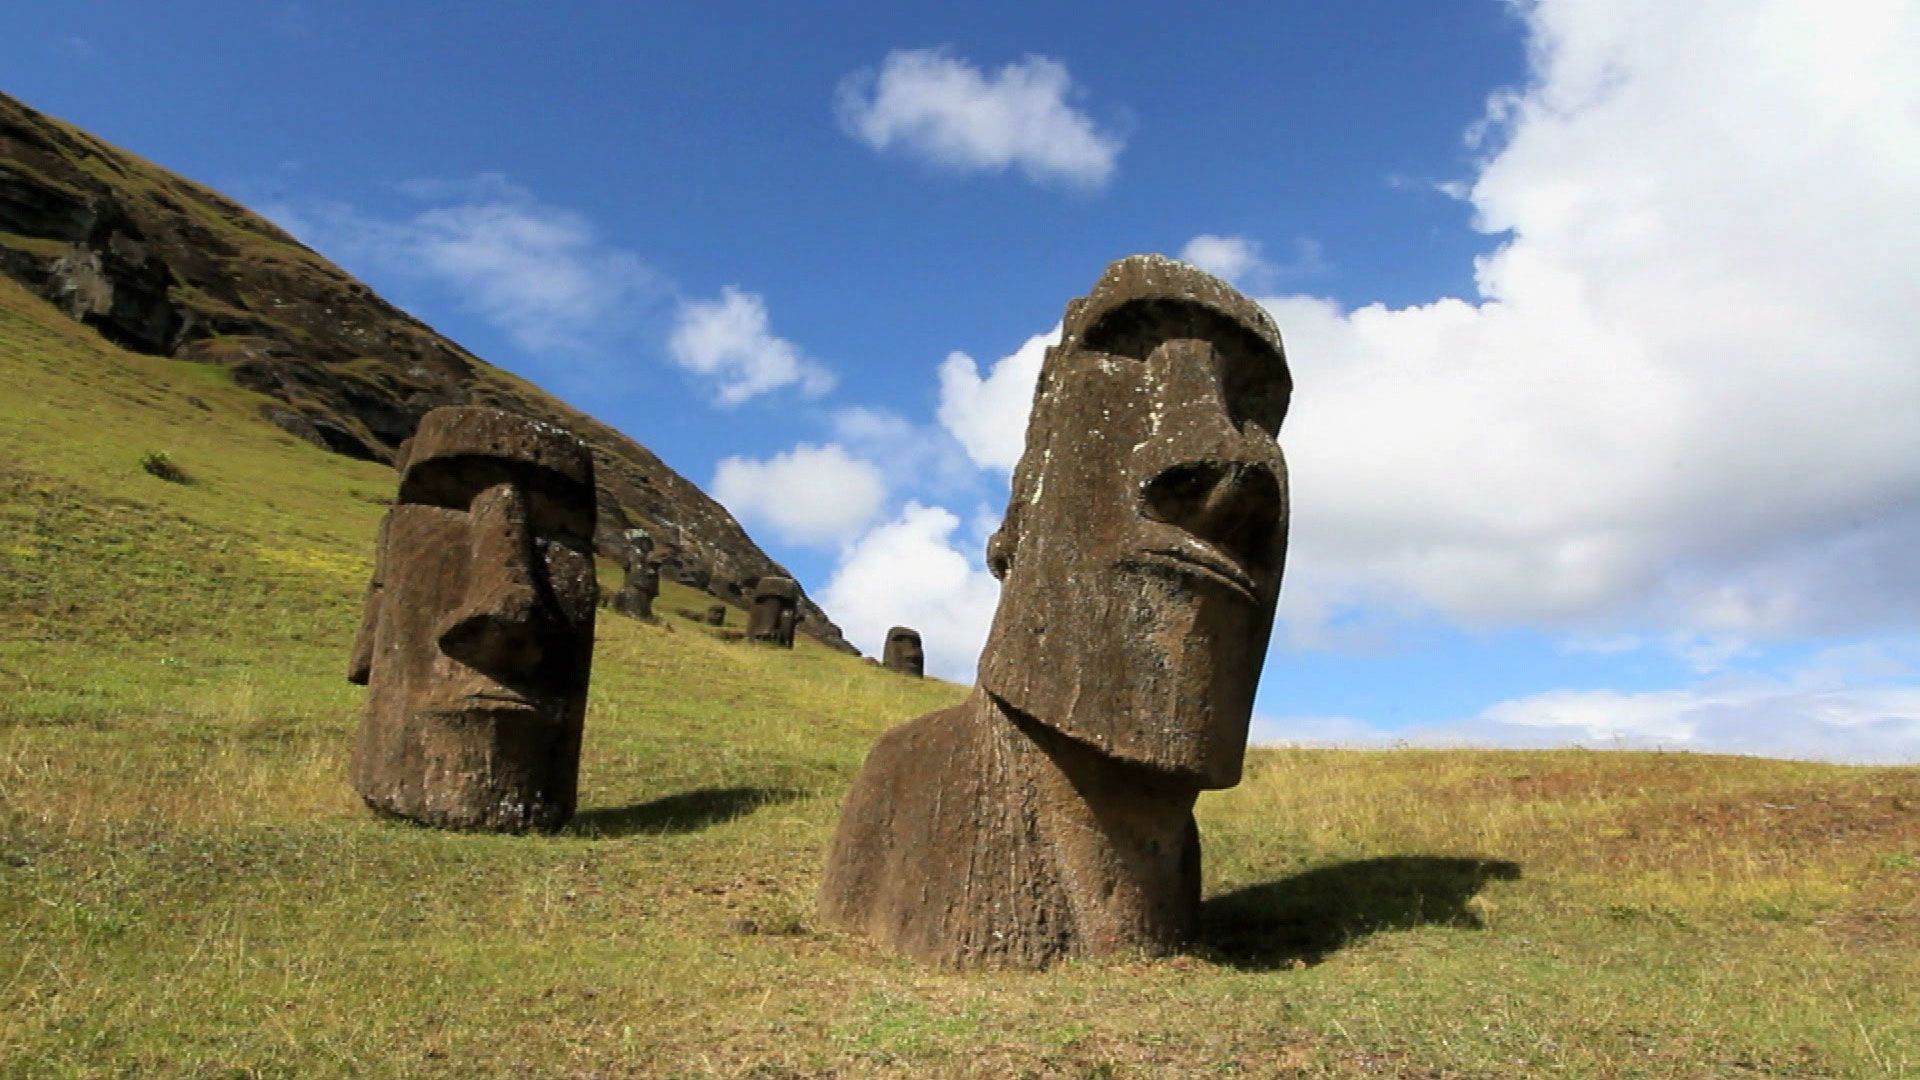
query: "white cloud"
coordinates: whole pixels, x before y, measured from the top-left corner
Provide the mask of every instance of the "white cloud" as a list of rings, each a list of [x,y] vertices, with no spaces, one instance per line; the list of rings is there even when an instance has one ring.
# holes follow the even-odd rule
[[[1284,264],[1275,262],[1266,255],[1260,242],[1246,237],[1201,234],[1188,241],[1179,254],[1179,258],[1228,281],[1243,289],[1254,290],[1270,289],[1281,279],[1303,277],[1323,273],[1327,270],[1322,247],[1317,241],[1303,238],[1294,240],[1292,260]]]
[[[897,518],[873,530],[849,548],[819,598],[855,645],[878,656],[887,630],[897,624],[921,631],[928,673],[955,681],[972,682],[977,656],[986,636],[998,598],[998,582],[983,568],[979,551],[962,551],[953,541],[961,520],[948,510],[910,502]]]
[[[1032,55],[990,74],[937,48],[889,52],[878,71],[862,70],[843,79],[836,96],[836,112],[845,131],[878,152],[897,148],[956,171],[1002,171],[1013,166],[1030,180],[1099,187],[1112,177],[1123,140],[1068,104],[1076,92],[1066,66],[1058,60]]]
[[[717,403],[730,406],[783,387],[796,386],[804,396],[817,397],[833,387],[834,377],[825,367],[803,356],[793,343],[772,333],[762,297],[727,286],[716,300],[686,300],[681,303],[669,341],[669,353],[679,365],[717,382]]]
[[[1058,324],[1053,330],[1031,337],[1014,352],[996,361],[983,379],[973,358],[956,350],[939,366],[940,401],[937,413],[940,423],[959,441],[977,467],[1011,473],[1023,449],[1027,422],[1040,366],[1046,350],[1059,342],[1062,328]]]
[[[836,445],[813,446],[802,444],[764,461],[728,456],[719,463],[709,488],[714,498],[740,518],[767,523],[787,542],[831,547],[854,536],[878,515],[887,489],[879,470]]]
[[[1188,241],[1179,254],[1180,259],[1228,281],[1238,283],[1251,273],[1269,266],[1262,254],[1260,242],[1242,237],[1201,234]]]
[[[1909,60],[1920,53],[1920,10],[1892,4],[1862,4],[1843,18],[1808,20],[1797,3],[1618,4],[1610,0],[1551,0],[1525,7],[1536,77],[1526,90],[1495,95],[1475,136],[1490,149],[1464,192],[1483,228],[1505,240],[1476,264],[1477,295],[1394,309],[1297,296],[1266,300],[1285,336],[1299,391],[1285,431],[1294,489],[1293,549],[1281,611],[1291,641],[1320,643],[1424,612],[1460,625],[1544,625],[1593,634],[1630,628],[1697,641],[1872,630],[1920,618],[1920,423],[1919,307],[1910,302],[1920,255],[1920,89]],[[963,353],[942,364],[940,419],[982,467],[1008,470],[1018,458],[1038,346],[1001,361],[985,379]],[[1223,271],[1255,272],[1261,253],[1241,238],[1211,236],[1189,251]]]
[[[1767,679],[1731,679],[1681,690],[1628,693],[1608,690],[1558,691],[1502,702],[1459,727],[1421,733],[1418,740],[1428,743],[1455,742],[1508,746],[1548,746],[1572,743],[1597,747],[1684,749],[1781,757],[1875,763],[1920,763],[1920,687],[1807,688]]]
[[[1493,99],[1482,139],[1503,139],[1466,190],[1482,228],[1510,235],[1476,266],[1479,297],[1392,310],[1375,304],[1349,312],[1308,297],[1269,302],[1286,337],[1300,391],[1284,438],[1294,471],[1296,542],[1288,586],[1325,611],[1356,603],[1411,602],[1462,621],[1643,622],[1711,636],[1859,630],[1912,620],[1920,609],[1920,427],[1905,419],[1920,409],[1919,317],[1910,288],[1920,267],[1920,83],[1909,70],[1920,41],[1920,13],[1894,5],[1859,5],[1842,18],[1810,20],[1795,3],[1621,4],[1575,0],[1524,7],[1533,36],[1536,84]]]
[[[380,220],[338,203],[298,207],[280,202],[271,211],[272,218],[312,247],[337,251],[348,260],[365,260],[391,273],[432,280],[450,289],[462,305],[509,335],[515,344],[533,354],[590,351],[665,291],[661,278],[634,255],[603,242],[590,222],[579,213],[546,204],[498,173],[458,181],[418,180],[398,185],[402,193],[426,206],[399,220]]]
[[[894,488],[915,490],[944,497],[973,491],[978,483],[978,472],[962,446],[949,432],[933,426],[915,423],[889,411],[852,405],[835,411],[830,418],[834,438],[854,453],[877,465]]]
[[[1863,643],[1827,650],[1779,678],[1737,672],[1681,689],[1629,692],[1599,689],[1551,691],[1499,702],[1466,719],[1389,733],[1348,717],[1261,717],[1256,720],[1254,741],[1267,744],[1540,747],[1575,745],[1606,749],[1670,749],[1865,763],[1920,763],[1920,685],[1899,681],[1913,676],[1913,667],[1881,644]]]

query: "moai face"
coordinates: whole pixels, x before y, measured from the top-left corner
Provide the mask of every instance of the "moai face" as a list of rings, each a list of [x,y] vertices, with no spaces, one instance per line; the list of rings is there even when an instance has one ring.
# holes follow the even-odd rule
[[[751,640],[772,642],[785,647],[792,647],[797,616],[796,608],[799,592],[797,584],[790,578],[779,576],[767,576],[759,579],[754,588],[747,635]]]
[[[916,677],[924,677],[924,655],[921,638],[918,632],[906,627],[893,627],[888,631],[883,651],[883,666],[890,670]]]
[[[1194,267],[1158,256],[1133,256],[1111,265],[1090,295],[1068,305],[1061,342],[1046,354],[1007,514],[988,550],[989,565],[1005,584],[981,664],[980,685],[1004,704],[1118,759],[1150,766],[1207,788],[1238,782],[1254,695],[1278,596],[1286,543],[1288,479],[1276,436],[1290,399],[1291,381],[1277,329],[1263,310],[1226,284]]]
[[[376,566],[348,676],[370,689],[354,765],[355,786],[373,805],[405,816],[459,828],[555,827],[572,814],[598,589],[593,564],[595,497],[588,449],[558,428],[484,408],[444,408],[426,415],[404,458],[396,502],[381,525]]]

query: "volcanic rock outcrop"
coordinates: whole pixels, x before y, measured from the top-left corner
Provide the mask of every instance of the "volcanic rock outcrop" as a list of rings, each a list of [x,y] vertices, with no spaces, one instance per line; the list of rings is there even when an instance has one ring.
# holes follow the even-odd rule
[[[595,538],[598,551],[625,564],[629,553],[624,533],[637,526],[652,534],[661,573],[722,600],[745,604],[747,582],[786,570],[762,553],[727,511],[633,440],[485,362],[393,306],[270,222],[208,188],[184,179],[0,94],[0,271],[126,349],[224,366],[238,383],[261,394],[259,415],[292,435],[332,452],[387,463],[429,410],[443,405],[479,405],[524,415],[573,432],[591,446],[600,488]],[[831,647],[854,652],[822,611],[803,595],[797,601],[800,628]]]
[[[350,767],[354,788],[376,810],[437,827],[508,832],[559,828],[573,815],[598,592],[592,544],[595,515],[592,456],[585,444],[560,429],[490,409],[444,408],[428,413],[402,456],[398,494],[380,527],[374,572],[349,667],[349,679],[370,688]]]
[[[1277,600],[1286,547],[1287,481],[1277,435],[1292,389],[1279,333],[1265,311],[1216,277],[1160,256],[1131,256],[1109,267],[1089,295],[1067,305],[1062,339],[1045,357],[1006,516],[988,547],[989,568],[1005,582],[972,695],[960,705],[896,727],[877,742],[846,799],[828,858],[820,901],[822,921],[864,933],[891,949],[940,964],[1040,966],[1059,958],[1124,952],[1165,953],[1190,938],[1199,906],[1200,844],[1191,809],[1200,790],[1233,786],[1240,777],[1252,704]]]

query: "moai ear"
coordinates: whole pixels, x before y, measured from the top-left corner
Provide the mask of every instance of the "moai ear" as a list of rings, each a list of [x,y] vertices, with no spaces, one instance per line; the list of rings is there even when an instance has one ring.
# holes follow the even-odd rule
[[[347,677],[350,683],[366,686],[369,682],[383,596],[384,561],[390,513],[382,518],[377,534],[374,572],[369,582],[363,603],[362,618],[353,644],[348,666]]]
[[[1011,566],[1014,544],[1013,538],[1009,534],[1006,522],[987,541],[985,555],[988,568],[996,579],[1003,580]]]

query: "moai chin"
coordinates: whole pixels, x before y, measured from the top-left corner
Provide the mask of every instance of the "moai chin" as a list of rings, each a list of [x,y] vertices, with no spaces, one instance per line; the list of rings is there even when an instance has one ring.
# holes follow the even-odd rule
[[[611,603],[614,609],[635,619],[651,621],[654,617],[652,607],[659,594],[659,564],[652,554],[653,542],[643,529],[630,529],[627,534],[632,546],[625,565],[625,575],[621,589],[615,593]]]
[[[372,808],[430,825],[505,832],[559,828],[575,810],[578,766],[598,591],[594,568],[595,493],[590,452],[576,437],[546,424],[487,408],[439,408],[427,414],[401,456],[398,495],[380,527],[375,566],[347,676],[370,690],[350,766],[353,786]]]
[[[1161,256],[1131,256],[1110,266],[1089,295],[1068,304],[1060,343],[1046,353],[1004,523],[988,545],[988,564],[1004,585],[972,695],[961,704],[890,730],[877,742],[847,797],[826,866],[820,905],[823,919],[917,958],[954,966],[997,964],[1037,967],[1063,957],[1172,951],[1192,936],[1199,906],[1200,846],[1191,810],[1200,790],[1231,787],[1240,777],[1252,705],[1281,582],[1288,515],[1287,479],[1276,435],[1290,401],[1291,381],[1278,331],[1265,311],[1216,277]]]
[[[793,579],[781,576],[767,576],[759,579],[754,588],[746,633],[747,640],[767,643],[792,649],[797,615],[796,608],[799,592],[797,584]]]
[[[889,670],[917,678],[924,676],[924,655],[920,633],[910,628],[897,626],[888,630],[884,645],[882,665]]]

